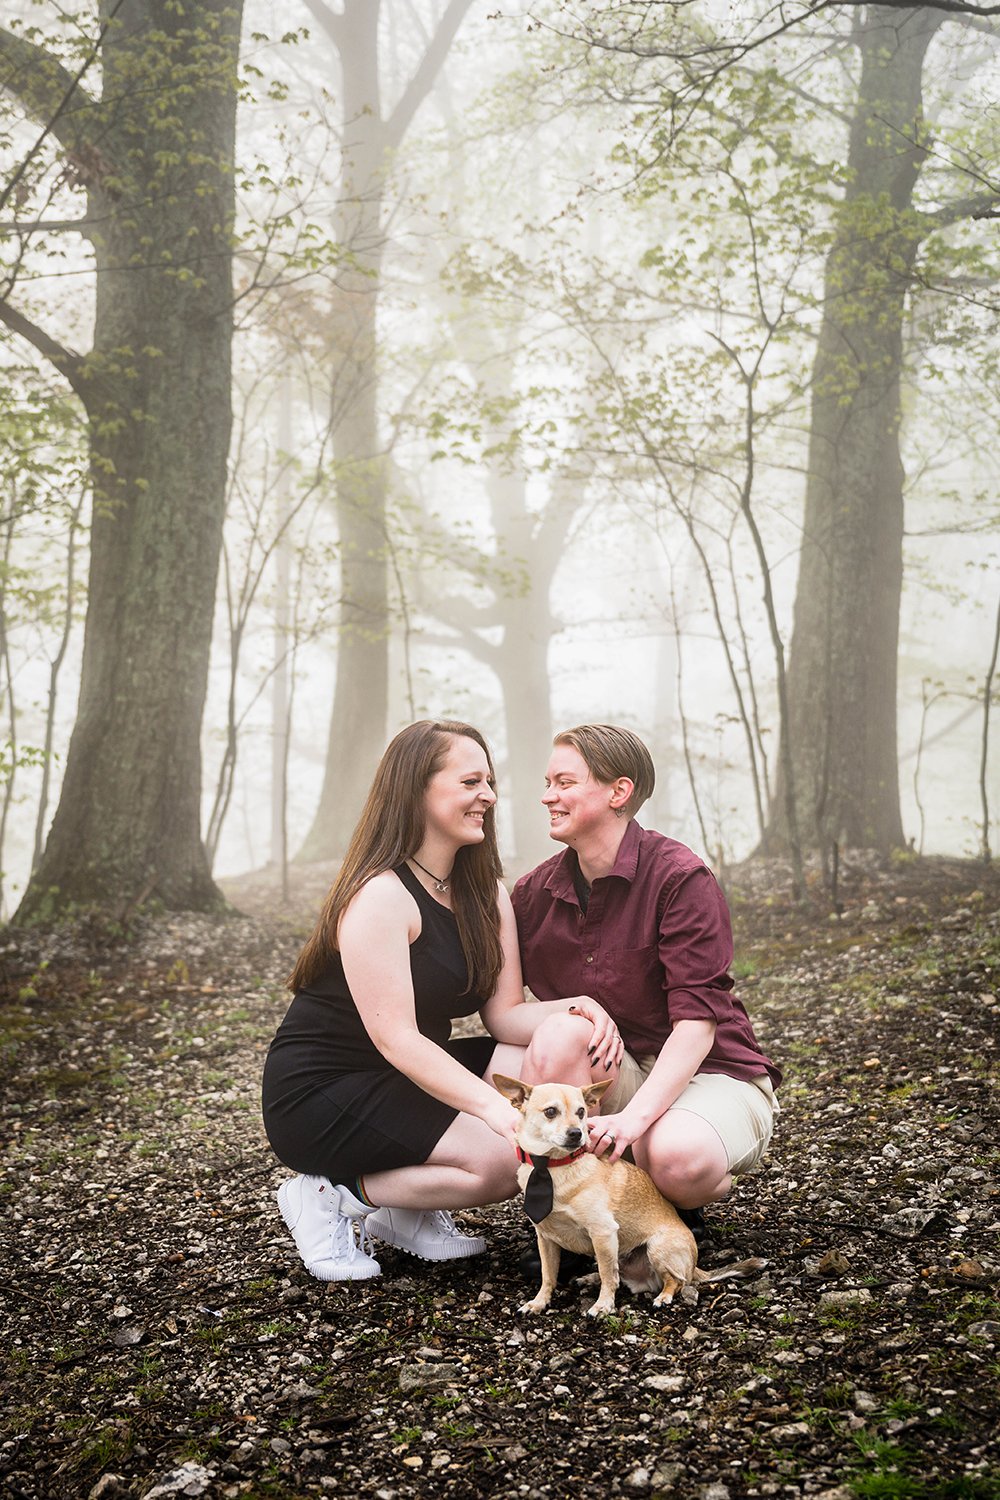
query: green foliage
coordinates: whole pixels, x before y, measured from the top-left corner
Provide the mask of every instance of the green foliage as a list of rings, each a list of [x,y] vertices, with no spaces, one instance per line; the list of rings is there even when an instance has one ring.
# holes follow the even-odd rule
[[[929,1474],[926,1456],[908,1444],[892,1442],[865,1432],[856,1435],[855,1442],[858,1449],[857,1465],[844,1476],[849,1488],[863,1500],[992,1500],[997,1493],[1000,1473],[985,1469],[950,1475]]]

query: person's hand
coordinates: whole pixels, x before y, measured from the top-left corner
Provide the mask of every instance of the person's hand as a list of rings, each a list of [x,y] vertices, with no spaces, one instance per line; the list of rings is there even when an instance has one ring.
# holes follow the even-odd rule
[[[517,1146],[516,1132],[520,1119],[519,1112],[510,1101],[497,1093],[496,1102],[491,1104],[482,1116],[484,1122],[500,1136],[508,1142],[512,1150],[516,1150]]]
[[[627,1111],[605,1115],[592,1117],[588,1121],[589,1138],[588,1149],[594,1154],[611,1163],[618,1161],[623,1152],[643,1133],[630,1122]]]
[[[588,1049],[592,1066],[602,1066],[605,1072],[610,1072],[612,1066],[619,1063],[624,1053],[624,1045],[616,1024],[604,1007],[588,996],[579,996],[568,1008],[568,1014],[583,1016],[591,1021],[594,1030]]]

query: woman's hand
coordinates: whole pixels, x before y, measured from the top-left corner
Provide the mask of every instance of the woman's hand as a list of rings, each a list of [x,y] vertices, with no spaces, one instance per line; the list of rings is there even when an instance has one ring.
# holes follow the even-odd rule
[[[621,1061],[624,1051],[624,1044],[613,1019],[603,1007],[589,996],[579,996],[568,1007],[568,1014],[583,1016],[591,1021],[594,1031],[588,1050],[592,1065],[602,1065],[607,1072]]]
[[[592,1153],[601,1157],[610,1163],[618,1161],[624,1151],[636,1141],[644,1132],[630,1121],[627,1110],[605,1116],[593,1116],[588,1121],[589,1139],[588,1148]]]
[[[520,1117],[517,1109],[505,1098],[497,1092],[495,1101],[480,1116],[488,1126],[509,1143],[513,1152],[517,1150],[516,1132]]]

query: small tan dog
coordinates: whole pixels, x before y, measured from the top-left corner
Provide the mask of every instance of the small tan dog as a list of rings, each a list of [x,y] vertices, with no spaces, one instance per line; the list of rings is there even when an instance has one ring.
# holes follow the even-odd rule
[[[698,1270],[695,1238],[643,1169],[623,1160],[610,1164],[586,1150],[588,1113],[610,1086],[610,1080],[580,1088],[558,1084],[532,1085],[495,1073],[493,1083],[522,1116],[517,1135],[522,1162],[517,1179],[526,1196],[526,1208],[535,1223],[542,1270],[542,1285],[537,1295],[518,1309],[525,1314],[548,1309],[557,1280],[561,1249],[596,1256],[601,1291],[588,1316],[612,1314],[620,1278],[634,1291],[657,1290],[653,1306],[667,1306],[681,1286],[749,1274],[764,1267],[767,1262],[751,1259],[711,1274]]]

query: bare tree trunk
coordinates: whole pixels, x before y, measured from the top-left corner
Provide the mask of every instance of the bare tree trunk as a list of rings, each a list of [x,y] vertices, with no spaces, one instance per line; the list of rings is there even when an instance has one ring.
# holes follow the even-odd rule
[[[54,356],[83,399],[90,419],[94,510],[79,710],[67,757],[61,797],[45,849],[17,917],[39,918],[73,904],[106,904],[120,911],[154,896],[173,908],[209,909],[221,904],[200,837],[201,721],[205,697],[226,487],[226,463],[230,431],[231,257],[237,61],[242,4],[236,0],[130,0],[119,7],[102,45],[103,103],[75,111],[73,129],[89,128],[91,152],[77,156],[90,193],[89,231],[96,255],[97,289],[94,347],[85,362]],[[46,78],[45,57],[36,58],[40,97]]]
[[[938,12],[871,6],[857,38],[861,57],[859,92],[850,135],[847,191],[825,272],[824,313],[812,378],[812,412],[803,538],[788,674],[789,717],[783,728],[794,768],[800,830],[805,846],[828,846],[833,842],[886,850],[904,843],[899,797],[896,730],[898,623],[902,580],[903,474],[899,443],[903,311],[922,229],[913,210],[913,193],[923,160],[922,73],[926,50],[943,17]],[[786,779],[779,763],[778,781],[764,847],[779,847],[787,840]]]
[[[336,236],[352,256],[338,280],[335,328],[333,403],[341,584],[340,638],[324,780],[314,820],[297,858],[305,860],[330,858],[344,851],[359,814],[374,769],[386,742],[389,695],[389,603],[385,457],[380,448],[378,419],[377,311],[383,249],[382,212],[386,170],[418,107],[431,88],[471,0],[450,0],[398,103],[387,116],[382,111],[379,60],[380,0],[344,0],[341,12],[334,12],[324,0],[306,0],[308,7],[339,53],[344,126],[343,176],[336,216]]]
[[[68,647],[72,629],[76,590],[75,566],[76,560],[76,536],[85,499],[81,495],[71,512],[67,540],[66,589],[66,605],[64,619],[58,648],[50,667],[42,767],[42,781],[37,812],[32,862],[32,871],[36,868],[42,856],[49,798],[54,747],[55,723],[59,678]]]
[[[0,920],[4,920],[6,912],[3,860],[9,812],[14,799],[16,775],[18,766],[17,710],[14,689],[14,681],[6,623],[6,582],[14,531],[13,516],[2,518],[3,549],[0,555],[0,700],[4,701],[9,728],[6,747],[0,751]]]
[[[553,736],[548,655],[554,624],[549,603],[552,580],[560,559],[563,530],[534,517],[527,510],[524,474],[495,476],[490,484],[494,523],[509,555],[528,566],[527,589],[522,593],[498,593],[497,601],[503,639],[493,659],[503,698],[507,744],[508,782],[505,792],[511,803],[514,844],[518,868],[526,869],[551,852],[540,801]],[[568,517],[573,515],[575,501],[564,493],[567,482],[557,476],[548,505]]]
[[[291,543],[289,528],[291,517],[291,471],[287,461],[293,447],[291,376],[286,370],[282,376],[279,397],[279,422],[278,445],[284,467],[279,481],[278,498],[278,525],[280,538],[275,549],[275,572],[274,664],[271,699],[272,746],[271,751],[271,822],[270,863],[277,866],[281,874],[282,898],[287,900],[288,849],[287,842],[287,776],[289,753],[291,650],[291,609],[290,605]]]
[[[979,781],[982,815],[981,859],[988,865],[992,859],[990,836],[990,816],[987,789],[987,775],[989,744],[989,727],[993,682],[1000,650],[1000,600],[998,600],[992,651],[984,686],[980,770]]]

